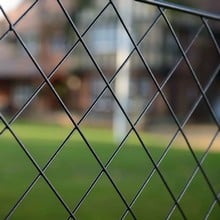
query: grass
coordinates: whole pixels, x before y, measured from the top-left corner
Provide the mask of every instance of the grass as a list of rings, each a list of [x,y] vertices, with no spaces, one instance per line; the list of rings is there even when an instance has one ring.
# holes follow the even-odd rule
[[[74,132],[58,155],[45,172],[51,182],[68,206],[73,210],[101,170],[100,166],[78,133]],[[24,153],[9,131],[5,131],[0,140],[0,219],[4,219],[9,211],[38,174],[36,169]],[[113,180],[127,202],[130,203],[142,185],[153,168],[152,163],[133,133],[124,144],[122,148],[110,164],[107,169]],[[63,141],[71,131],[70,127],[54,125],[22,123],[16,123],[11,127],[38,164],[42,169],[49,159],[63,142]],[[74,215],[79,219],[120,219],[126,208],[107,176],[103,174],[78,210]],[[13,214],[11,220],[32,219],[59,219],[67,219],[68,214],[44,180],[40,178]],[[138,219],[165,219],[174,202],[159,175],[156,171],[132,208]],[[177,198],[196,166],[194,159],[188,150],[172,147],[159,167],[162,174],[173,194]],[[180,202],[181,207],[188,219],[203,219],[214,198],[200,170],[193,180]],[[107,129],[81,127],[83,133],[103,164],[105,165],[116,148],[111,131]],[[210,152],[202,165],[216,193],[220,190],[220,154],[216,152]],[[154,160],[158,161],[166,146],[166,140],[156,138],[152,135],[141,133],[142,138]],[[220,219],[220,207],[216,205],[209,219]],[[171,219],[182,219],[179,209],[175,209]],[[203,152],[199,151],[195,153],[200,158]],[[129,213],[126,219],[132,219]]]

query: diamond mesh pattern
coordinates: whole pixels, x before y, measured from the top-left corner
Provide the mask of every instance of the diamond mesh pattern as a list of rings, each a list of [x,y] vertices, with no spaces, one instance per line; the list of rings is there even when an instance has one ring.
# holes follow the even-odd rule
[[[154,178],[158,178],[164,188],[165,193],[168,194],[170,205],[165,217],[167,219],[176,218],[187,219],[187,210],[185,209],[183,200],[188,190],[199,173],[202,180],[207,191],[209,191],[212,202],[209,207],[205,212],[204,218],[207,219],[211,216],[213,211],[220,208],[220,195],[207,174],[205,164],[211,149],[219,137],[219,120],[207,94],[210,88],[216,82],[220,69],[220,48],[210,22],[214,21],[219,24],[220,19],[219,15],[208,13],[190,9],[177,5],[154,1],[140,0],[138,4],[147,4],[152,6],[157,12],[156,16],[140,39],[136,40],[128,28],[125,21],[121,16],[116,1],[108,1],[93,19],[86,29],[81,33],[70,15],[62,0],[58,0],[52,4],[57,4],[63,17],[66,19],[76,37],[75,41],[55,67],[48,74],[44,69],[28,47],[17,28],[19,24],[37,6],[40,1],[36,1],[13,23],[9,18],[7,14],[1,6],[0,10],[8,26],[7,30],[1,31],[1,42],[11,33],[16,39],[25,52],[28,58],[33,64],[39,75],[41,82],[29,98],[17,112],[8,120],[2,113],[0,116],[0,127],[1,131],[0,135],[3,136],[7,133],[17,144],[22,150],[24,155],[33,166],[37,174],[19,197],[19,198],[10,208],[6,216],[1,216],[1,207],[0,214],[1,219],[14,219],[13,217],[28,195],[37,187],[39,180],[43,179],[44,182],[54,194],[53,199],[58,201],[65,212],[64,219],[79,219],[78,214],[90,197],[96,188],[104,181],[108,181],[113,189],[113,193],[121,202],[122,209],[119,218],[124,219],[140,219],[138,212],[135,208],[136,203],[145,195],[143,191],[147,190]],[[46,159],[45,165],[42,165],[29,149],[27,144],[17,135],[13,125],[39,94],[45,87],[49,88],[49,94],[54,97],[62,110],[65,114],[68,121],[72,127],[62,138],[52,155]],[[78,121],[74,118],[70,110],[63,100],[52,82],[53,75],[59,75],[59,70],[69,57],[79,45],[81,46],[88,56],[89,61],[104,83],[103,88],[84,113],[80,117]],[[57,186],[49,176],[49,171],[67,147],[74,135],[78,135],[80,140],[88,151],[86,153],[92,155],[91,161],[95,163],[97,167],[97,172],[94,176],[81,197],[76,201],[67,202],[64,195],[59,191]],[[131,49],[125,60],[109,79],[106,77],[105,73],[97,61],[94,54],[85,41],[85,37],[91,30],[96,23],[109,9],[114,13],[114,17],[119,21],[130,41]],[[126,134],[120,142],[108,156],[108,158],[104,161],[96,150],[84,131],[81,125],[95,108],[97,103],[100,102],[103,95],[106,91],[110,94],[124,118],[126,118],[129,129]],[[155,88],[154,93],[149,100],[133,120],[129,114],[122,105],[113,88],[113,84],[122,69],[134,54],[143,67],[149,80],[151,80]],[[125,148],[127,141],[132,136],[140,147],[145,161],[151,169],[145,175],[140,185],[131,196],[128,196],[117,183],[117,176],[111,169],[120,154]],[[172,38],[179,55],[175,63],[168,71],[163,80],[158,80],[150,62],[142,49],[142,44],[148,37],[153,28],[161,21]],[[162,152],[156,157],[152,153],[141,133],[138,128],[138,126],[146,116],[158,98],[163,101],[176,129],[171,136]],[[169,152],[172,146],[178,139],[180,136],[188,151],[194,165],[194,169],[181,186],[179,190],[175,191],[169,182],[168,178],[163,170],[163,165],[169,158]],[[193,83],[197,89],[198,93],[189,108],[185,110],[183,116],[177,114],[175,108],[166,93],[166,86],[173,77],[174,83],[176,71],[183,63],[188,71]],[[194,113],[197,111],[202,101],[204,103],[216,129],[202,155],[197,155],[189,135],[185,130]],[[215,51],[219,59],[213,71],[209,73],[205,83],[201,82],[195,69],[194,64],[189,55],[195,43],[201,36],[201,32],[206,32]],[[196,17],[200,21],[197,30],[194,30],[193,35],[188,44],[183,45],[181,37],[177,32],[169,13],[177,12]]]

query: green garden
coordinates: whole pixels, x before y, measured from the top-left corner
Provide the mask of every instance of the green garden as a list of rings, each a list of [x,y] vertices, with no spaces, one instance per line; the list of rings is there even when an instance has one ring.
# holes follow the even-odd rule
[[[159,173],[154,170],[153,164],[148,155],[133,132],[123,144],[118,152],[110,162],[108,162],[118,145],[113,140],[112,130],[105,128],[93,128],[85,126],[79,127],[84,137],[99,159],[98,162],[78,131],[69,126],[53,125],[34,123],[17,122],[10,126],[21,144],[17,142],[8,129],[0,137],[0,220],[5,218],[36,177],[37,179],[29,191],[11,214],[10,219],[16,220],[27,219],[51,219],[55,220],[66,219],[70,216],[57,197],[25,153],[20,144],[24,146],[44,173],[58,194],[78,219],[120,219],[126,212],[126,206],[120,197],[121,194],[129,206],[135,199],[132,209],[138,219],[165,219],[174,205],[174,201],[167,188],[172,191],[173,196],[177,199],[186,185],[197,166],[188,148],[179,148],[173,143],[163,160],[158,165]],[[214,197],[201,171],[199,169],[181,197],[179,204],[187,219],[204,219],[210,206],[214,202]],[[202,164],[203,169],[216,193],[220,191],[220,153],[210,151]],[[150,156],[157,163],[160,159],[167,146],[167,140],[142,131],[140,135]],[[216,204],[209,219],[220,219],[220,205]],[[172,214],[171,219],[183,219],[177,206]],[[107,170],[112,180],[103,172],[99,162],[104,165],[108,164]],[[202,159],[204,152],[200,150],[194,152],[198,160]],[[128,212],[125,219],[134,219]],[[120,191],[120,195],[113,186],[111,180]],[[78,207],[79,202],[86,193],[84,200]],[[162,181],[161,175],[167,186]],[[93,183],[99,174],[99,178]],[[86,194],[89,188],[90,192]]]

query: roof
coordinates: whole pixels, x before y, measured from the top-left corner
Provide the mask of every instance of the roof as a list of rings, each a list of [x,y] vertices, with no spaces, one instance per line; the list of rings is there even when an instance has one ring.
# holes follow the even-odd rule
[[[34,54],[35,57],[39,62],[42,66],[43,59],[45,62],[45,57],[38,57],[42,56],[42,52],[45,48],[42,49],[42,44],[41,40],[42,28],[45,33],[45,23],[47,24],[49,21],[49,25],[53,25],[57,23],[57,21],[63,22],[62,19],[65,19],[59,6],[56,0],[52,5],[50,0],[38,1],[31,10],[27,12],[24,17],[20,20],[18,20],[33,3],[33,1],[25,0],[20,3],[18,8],[12,11],[7,14],[10,20],[15,26],[16,31],[20,34],[25,43],[28,43],[28,41],[33,41],[37,40],[37,54]],[[15,38],[13,34],[9,32],[4,38],[0,40],[0,79],[25,78],[36,77],[40,76],[37,69],[33,63],[25,52],[21,47]],[[62,52],[58,50],[47,51],[46,63],[48,67],[46,71],[49,72],[53,69],[63,56]],[[6,32],[9,27],[5,19],[1,19],[0,22],[0,30],[0,36]],[[63,0],[63,4],[68,8],[72,5],[70,0]],[[59,70],[65,72],[65,68],[66,68],[68,64],[66,61]],[[49,47],[45,50],[51,50],[51,47]],[[56,17],[58,19],[53,19]],[[31,38],[34,36],[34,39]],[[49,40],[49,44],[51,43]]]

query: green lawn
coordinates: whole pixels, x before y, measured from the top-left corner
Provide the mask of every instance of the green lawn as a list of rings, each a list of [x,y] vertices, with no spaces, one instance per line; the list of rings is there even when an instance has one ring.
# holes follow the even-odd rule
[[[60,152],[45,171],[46,175],[66,204],[71,210],[75,208],[80,200],[102,169],[76,130],[65,144]],[[4,219],[7,214],[34,179],[38,174],[38,172],[7,129],[0,137],[0,219]],[[129,205],[153,168],[152,162],[133,133],[107,168],[108,172],[117,187]],[[43,170],[47,162],[53,155],[73,128],[63,126],[28,123],[16,123],[11,127],[28,151]],[[78,219],[120,219],[126,208],[107,176],[103,173],[75,214]],[[56,220],[67,219],[68,213],[41,176],[36,183],[12,215],[12,220],[37,219]],[[164,185],[159,174],[156,171],[132,207],[133,211],[138,219],[165,219],[174,202],[167,189]],[[159,168],[163,177],[176,198],[178,197],[196,166],[191,154],[187,149],[178,149],[172,147],[165,158],[161,163]],[[203,219],[214,198],[201,172],[199,171],[186,191],[180,202],[183,211],[188,219]],[[82,127],[81,130],[99,158],[102,164],[106,164],[117,146],[114,142],[111,131],[107,129],[90,128]],[[203,164],[203,168],[216,192],[220,192],[220,153],[210,153]],[[151,135],[140,133],[143,140],[153,159],[158,161],[166,147],[166,140],[155,138]],[[220,207],[216,205],[209,219],[220,219]],[[170,219],[183,219],[177,207]],[[196,152],[198,158],[202,157],[202,152]],[[133,219],[129,213],[125,219]]]

